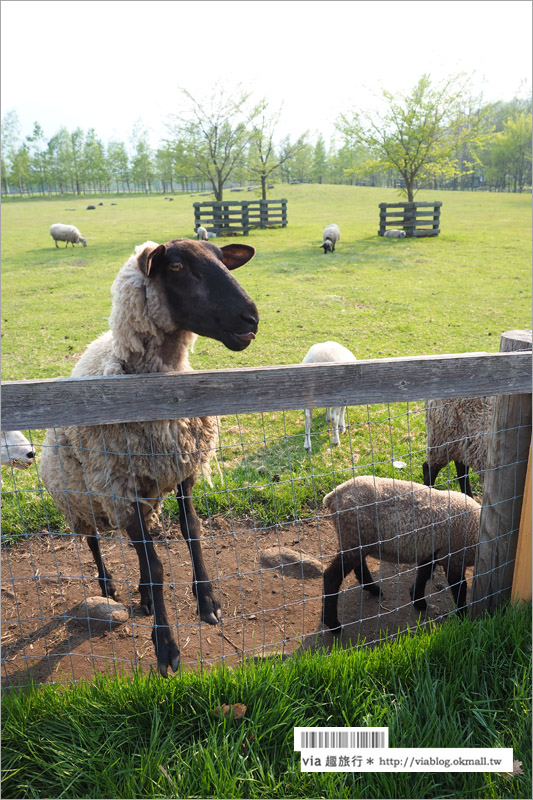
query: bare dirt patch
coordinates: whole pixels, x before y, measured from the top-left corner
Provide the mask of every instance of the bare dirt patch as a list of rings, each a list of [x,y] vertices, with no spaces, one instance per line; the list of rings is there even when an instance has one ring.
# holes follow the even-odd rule
[[[301,648],[330,647],[334,637],[321,627],[322,577],[299,576],[293,565],[285,569],[259,568],[260,552],[273,547],[290,548],[319,561],[326,567],[336,551],[337,536],[332,523],[322,517],[256,531],[249,520],[217,518],[204,521],[204,554],[211,579],[220,596],[224,620],[215,628],[198,621],[192,586],[192,570],[188,549],[176,524],[168,524],[155,543],[165,571],[165,599],[180,651],[183,669],[205,668],[219,661],[233,666],[248,657],[280,653],[288,655]],[[120,601],[129,609],[129,618],[124,624],[97,626],[80,617],[80,601],[100,594],[94,562],[85,541],[79,537],[41,533],[27,536],[21,543],[2,548],[2,682],[4,686],[23,686],[31,677],[38,683],[88,679],[98,672],[113,673],[130,672],[133,666],[145,670],[157,665],[151,639],[152,619],[141,613],[137,584],[139,576],[137,555],[129,542],[115,537],[101,537],[101,547],[105,562],[113,574]],[[352,573],[345,581],[339,600],[339,618],[344,625],[343,643],[372,643],[415,627],[419,616],[410,603],[408,590],[413,581],[413,567],[388,564],[369,558],[368,565],[376,580],[382,580],[383,597],[381,601],[362,591]],[[439,567],[428,587],[428,610],[423,620],[440,619],[454,607],[444,576]]]

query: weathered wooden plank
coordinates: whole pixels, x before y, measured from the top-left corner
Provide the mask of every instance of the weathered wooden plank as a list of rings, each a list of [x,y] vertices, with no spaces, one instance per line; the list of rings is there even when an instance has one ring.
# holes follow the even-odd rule
[[[532,412],[531,385],[522,393],[506,392],[496,398],[487,450],[480,530],[480,542],[476,556],[475,572],[472,588],[472,602],[471,613],[476,616],[486,611],[493,611],[510,596],[512,584],[519,525],[531,437]],[[501,353],[523,350],[531,347],[531,331],[510,331],[502,334],[500,345]]]
[[[2,384],[2,429],[36,429],[61,425],[100,424],[128,421],[146,421],[179,417],[258,412],[346,405],[356,405],[423,400],[429,398],[467,397],[503,393],[510,394],[528,392],[531,387],[531,355],[526,353],[459,354],[360,361],[348,364],[301,365],[172,373],[7,382]]]

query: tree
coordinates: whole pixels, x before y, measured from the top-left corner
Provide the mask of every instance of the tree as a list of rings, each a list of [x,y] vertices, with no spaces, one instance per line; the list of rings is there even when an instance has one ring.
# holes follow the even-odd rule
[[[176,117],[167,124],[171,133],[171,138],[180,140],[185,143],[187,157],[194,165],[196,172],[211,184],[216,200],[222,200],[224,187],[238,164],[242,161],[251,136],[246,128],[250,117],[246,110],[249,95],[239,87],[234,93],[228,94],[220,83],[215,86],[209,98],[202,95],[200,102],[186,89],[180,89],[189,106],[184,115]]]
[[[375,168],[387,170],[392,168],[402,176],[405,186],[400,191],[412,202],[418,186],[425,181],[452,177],[460,172],[457,156],[458,148],[481,138],[480,125],[483,114],[478,114],[465,125],[465,116],[462,105],[466,90],[465,81],[458,76],[447,79],[441,86],[433,87],[430,76],[426,74],[422,76],[409,95],[404,96],[382,91],[387,110],[382,114],[374,114],[353,112],[349,115],[341,115],[336,124],[337,128],[347,142],[363,144],[368,148]]]
[[[88,131],[85,138],[83,150],[84,172],[85,179],[89,185],[92,183],[94,191],[98,190],[102,192],[102,183],[107,181],[108,173],[106,162],[104,146],[102,142],[97,136],[95,130],[91,128]]]
[[[9,172],[13,165],[13,161],[20,139],[20,124],[18,115],[15,109],[10,109],[4,116],[1,123],[2,157],[1,169],[6,193],[10,194]]]
[[[148,131],[142,125],[139,118],[135,123],[131,139],[134,150],[131,169],[133,181],[142,186],[146,194],[149,194],[155,176],[155,172],[153,164],[153,155],[148,136]]]
[[[119,183],[121,183],[123,193],[125,190],[125,184],[130,192],[129,179],[129,157],[124,142],[113,140],[108,143],[106,157],[106,161],[110,177],[115,180],[117,193],[119,192]]]
[[[313,182],[321,184],[324,179],[327,167],[327,161],[325,141],[322,135],[319,136],[315,145],[313,157],[312,176]]]
[[[281,113],[281,109],[269,115],[267,100],[262,100],[253,111],[251,123],[251,133],[248,162],[248,170],[255,178],[260,180],[261,186],[262,199],[266,199],[268,177],[288,160],[295,157],[300,150],[306,145],[306,134],[301,135],[292,145],[288,139],[285,142],[285,146],[276,151],[274,144],[274,137]]]

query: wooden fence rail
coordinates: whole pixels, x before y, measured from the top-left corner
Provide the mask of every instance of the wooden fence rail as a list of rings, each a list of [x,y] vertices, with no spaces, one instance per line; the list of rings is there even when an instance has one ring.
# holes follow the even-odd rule
[[[219,236],[237,234],[248,235],[249,231],[258,228],[262,229],[287,226],[287,199],[267,200],[260,199],[255,201],[213,201],[193,204],[195,219],[194,225],[195,229],[200,225]]]
[[[347,364],[302,365],[196,371],[189,373],[147,374],[101,377],[89,377],[3,382],[2,387],[2,430],[33,429],[65,425],[89,425],[223,414],[233,414],[346,405],[357,405],[504,394],[513,395],[531,391],[531,355],[526,352],[426,356],[359,361]]]

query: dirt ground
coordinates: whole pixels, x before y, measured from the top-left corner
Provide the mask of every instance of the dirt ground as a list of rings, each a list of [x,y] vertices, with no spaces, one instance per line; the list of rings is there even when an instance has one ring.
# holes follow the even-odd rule
[[[332,646],[333,636],[321,628],[322,578],[317,570],[312,578],[302,572],[302,568],[265,569],[259,566],[260,553],[270,547],[287,547],[319,560],[325,568],[336,551],[337,535],[330,520],[318,518],[256,531],[250,520],[215,518],[204,522],[204,556],[215,590],[219,592],[224,619],[215,627],[199,622],[191,586],[192,570],[188,549],[176,524],[169,524],[155,544],[165,570],[165,596],[169,620],[173,623],[184,669],[204,668],[221,660],[233,666],[247,657],[260,657],[275,653],[289,655],[300,649]],[[88,622],[82,609],[85,598],[100,595],[94,563],[86,542],[76,536],[39,533],[28,537],[20,544],[3,548],[1,594],[2,685],[24,685],[32,675],[36,683],[89,679],[96,673],[124,673],[136,666],[146,671],[156,663],[151,637],[152,618],[141,614],[137,585],[139,576],[137,555],[128,541],[103,536],[101,546],[105,563],[112,572],[120,601],[129,609],[130,619],[122,624]],[[414,627],[420,615],[411,605],[408,590],[413,581],[413,567],[392,565],[368,557],[368,565],[376,580],[382,580],[383,597],[381,601],[362,591],[352,573],[345,581],[339,600],[339,618],[345,627],[342,643],[371,643]],[[454,607],[444,576],[439,567],[428,587],[428,609],[422,621],[440,618]]]

